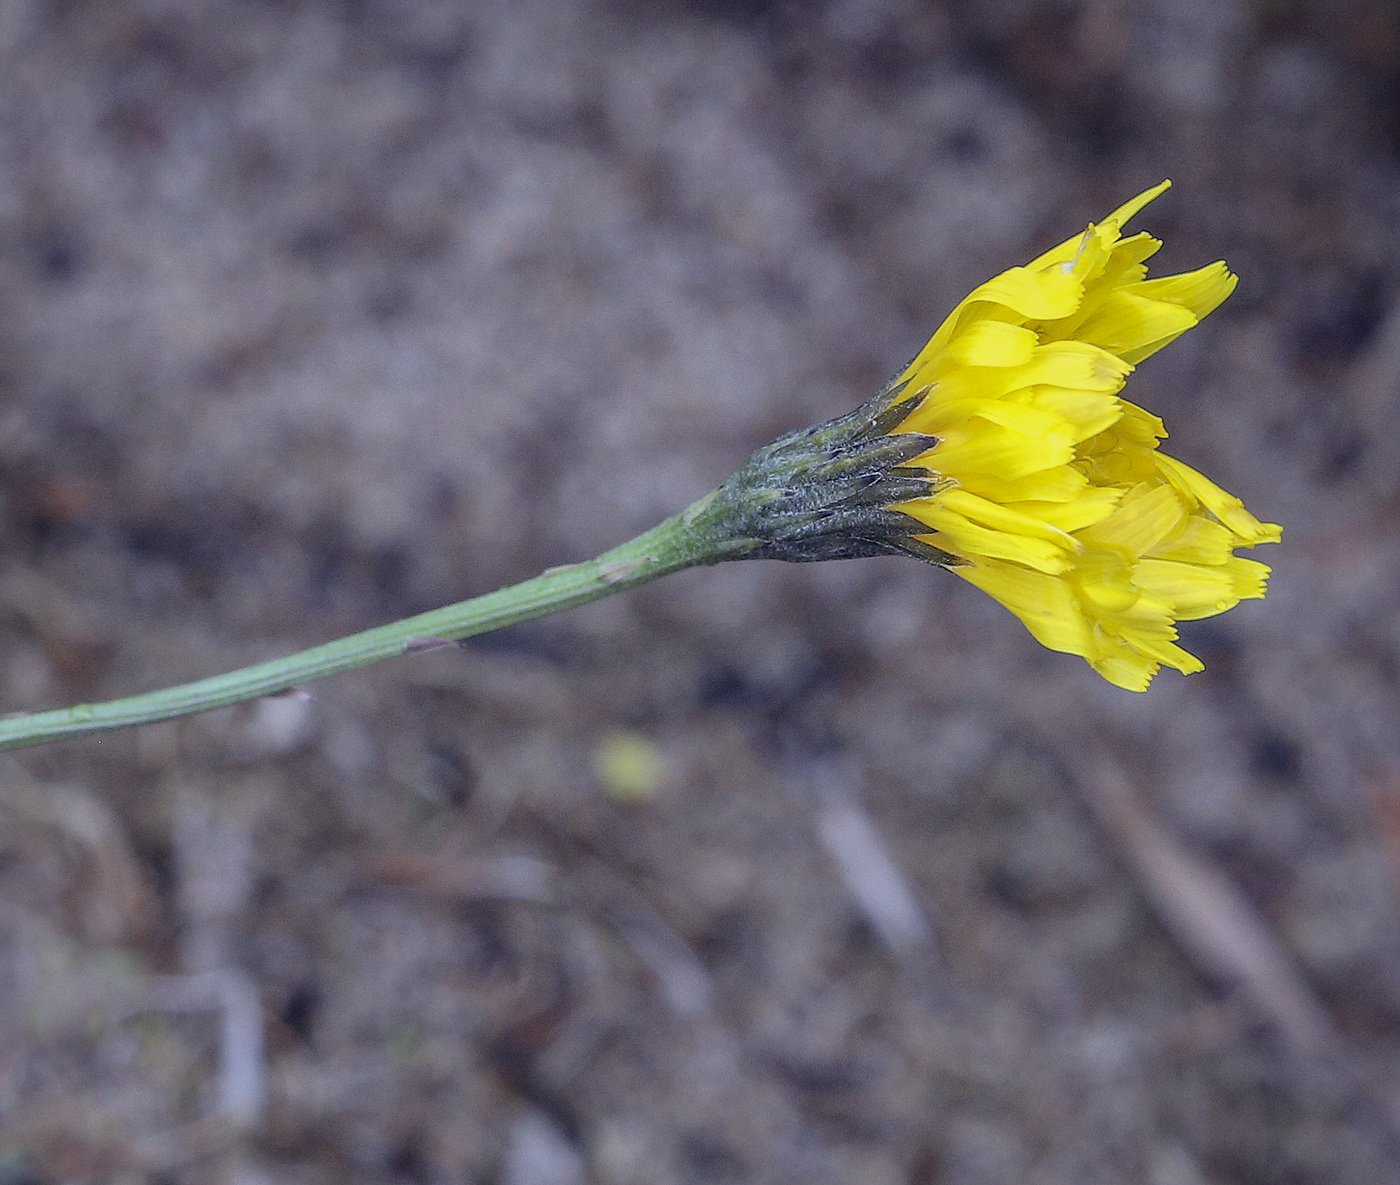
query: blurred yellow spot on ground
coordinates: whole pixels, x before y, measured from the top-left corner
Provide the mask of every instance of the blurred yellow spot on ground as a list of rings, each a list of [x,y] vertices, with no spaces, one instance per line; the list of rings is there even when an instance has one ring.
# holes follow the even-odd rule
[[[623,804],[634,804],[652,801],[665,786],[666,768],[664,759],[654,743],[644,735],[634,730],[617,729],[605,733],[594,748],[593,765],[595,775],[602,788],[609,797]]]

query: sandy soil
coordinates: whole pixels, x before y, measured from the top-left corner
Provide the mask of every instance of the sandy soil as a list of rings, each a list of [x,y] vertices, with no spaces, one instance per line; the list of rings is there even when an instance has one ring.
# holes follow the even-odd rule
[[[1397,728],[1400,455],[1389,418],[1400,402],[1400,10],[1385,0],[1118,0],[442,2],[435,0],[5,0],[0,33],[0,704],[13,711],[146,689],[288,651],[595,554],[688,503],[774,434],[843,412],[879,387],[971,285],[1062,238],[1164,175],[1177,184],[1147,215],[1171,271],[1226,257],[1243,279],[1229,305],[1134,376],[1133,396],[1168,419],[1173,449],[1287,528],[1270,597],[1184,631],[1210,669],[1137,696],[1103,685],[1081,661],[1041,651],[1010,616],[953,577],[908,561],[735,565],[683,575],[589,609],[316,686],[314,695],[22,754],[0,765],[0,1170],[5,1185],[114,1182],[798,1183],[805,1185],[1362,1185],[1400,1179],[1400,737]],[[656,767],[630,788],[597,762],[623,742]]]

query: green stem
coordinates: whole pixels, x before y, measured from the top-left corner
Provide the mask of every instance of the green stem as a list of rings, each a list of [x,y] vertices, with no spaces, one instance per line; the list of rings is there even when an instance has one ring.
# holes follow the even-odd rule
[[[755,452],[727,481],[677,516],[591,561],[551,570],[520,584],[274,660],[184,685],[112,701],[0,718],[0,751],[19,748],[195,714],[290,690],[318,679],[532,619],[590,602],[691,566],[749,557],[803,562],[904,552],[943,565],[953,558],[916,538],[928,528],[897,509],[897,504],[930,494],[938,482],[906,464],[930,447],[931,437],[889,432],[892,411],[903,389],[893,384],[856,411],[821,425],[788,434]]]
[[[593,560],[549,570],[532,579],[492,593],[372,629],[291,655],[179,686],[117,700],[0,718],[0,751],[19,748],[195,714],[293,689],[306,683],[394,657],[423,650],[588,603],[694,565],[715,562],[733,552],[732,542],[707,519],[712,495],[651,530]]]

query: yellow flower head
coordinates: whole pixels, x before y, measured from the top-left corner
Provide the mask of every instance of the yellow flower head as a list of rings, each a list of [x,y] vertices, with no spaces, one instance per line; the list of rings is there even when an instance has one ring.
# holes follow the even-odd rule
[[[1012,268],[981,286],[958,306],[894,384],[896,417],[889,435],[920,434],[935,442],[904,465],[938,483],[929,493],[890,506],[929,528],[916,540],[950,557],[952,570],[1008,607],[1047,648],[1083,656],[1107,680],[1126,689],[1144,691],[1161,664],[1191,674],[1204,664],[1177,644],[1176,621],[1207,617],[1264,594],[1269,567],[1234,555],[1235,548],[1280,540],[1281,527],[1259,522],[1237,499],[1157,447],[1166,432],[1159,419],[1118,396],[1133,366],[1190,328],[1231,294],[1237,278],[1220,262],[1180,275],[1148,279],[1145,262],[1162,244],[1144,232],[1123,238],[1122,225],[1168,187],[1165,181],[1024,267]]]

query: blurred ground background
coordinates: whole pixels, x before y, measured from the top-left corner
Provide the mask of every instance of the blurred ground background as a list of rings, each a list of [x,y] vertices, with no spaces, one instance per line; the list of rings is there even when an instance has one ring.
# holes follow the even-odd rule
[[[1400,632],[1400,447],[1400,7],[1387,0],[585,1],[304,0],[5,0],[0,9],[0,701],[10,711],[142,690],[292,650],[594,554],[687,504],[774,434],[846,411],[894,373],[969,286],[1065,237],[1164,175],[1177,183],[1139,222],[1166,238],[1165,271],[1226,257],[1243,279],[1228,306],[1137,374],[1130,394],[1168,419],[1172,450],[1287,527],[1270,598],[1184,630],[1210,669],[1133,696],[1037,646],[1013,618],[958,580],[906,560],[708,569],[450,652],[405,659],[282,699],[142,732],[24,752],[0,765],[0,1179],[7,1185],[109,1182],[719,1183],[1289,1185],[1400,1180]]]

